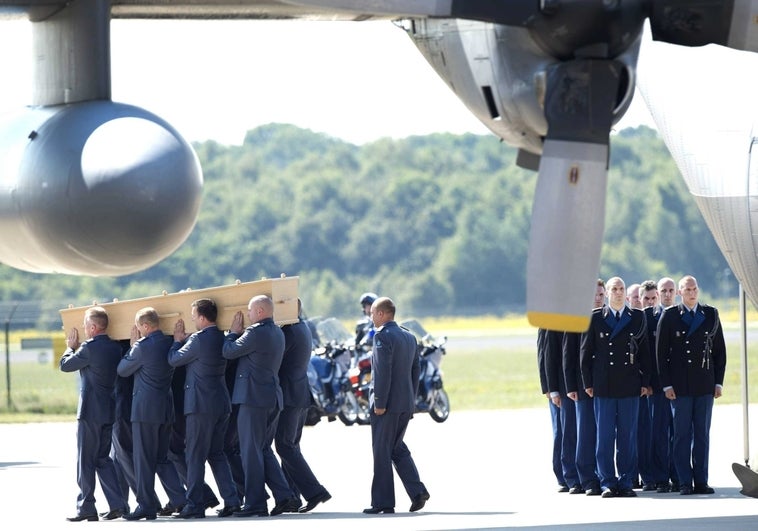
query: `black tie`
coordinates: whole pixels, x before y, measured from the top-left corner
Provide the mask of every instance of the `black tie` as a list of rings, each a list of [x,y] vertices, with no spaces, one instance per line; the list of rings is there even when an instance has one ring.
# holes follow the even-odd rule
[[[695,312],[694,309],[692,310],[690,310],[690,315],[693,320],[694,320],[695,316]]]
[[[620,311],[615,313],[615,317],[616,321],[619,321],[620,319]]]

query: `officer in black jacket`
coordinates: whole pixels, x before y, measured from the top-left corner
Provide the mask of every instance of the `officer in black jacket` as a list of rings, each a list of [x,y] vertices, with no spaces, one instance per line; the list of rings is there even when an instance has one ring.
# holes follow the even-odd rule
[[[564,332],[550,330],[546,332],[545,365],[548,384],[549,396],[552,403],[559,408],[561,432],[561,445],[560,456],[563,478],[571,494],[584,494],[577,470],[576,461],[577,433],[575,402],[568,397],[563,371],[563,342]]]
[[[575,463],[581,485],[587,495],[592,496],[601,495],[600,482],[598,477],[595,453],[596,437],[596,424],[592,397],[585,392],[579,364],[581,339],[582,334],[566,332],[563,337],[562,351],[563,357],[563,369],[567,395],[575,403],[576,417],[576,454]],[[599,308],[605,305],[605,284],[602,279],[598,279],[596,285],[594,307]]]
[[[311,398],[307,372],[312,350],[313,342],[311,330],[303,318],[301,299],[298,299],[298,322],[281,326],[285,339],[285,348],[281,365],[278,373],[283,396],[283,406],[277,425],[275,439],[275,446],[280,458],[283,472],[296,497],[305,496],[306,504],[298,509],[301,513],[309,512],[319,504],[331,500],[331,495],[318,480],[301,452],[300,443],[308,409],[311,403]]]
[[[637,461],[637,446],[636,441],[639,401],[639,397],[647,393],[650,378],[651,360],[647,338],[646,320],[643,311],[627,307],[625,303],[626,295],[624,281],[618,277],[613,277],[606,284],[609,301],[608,306],[593,310],[589,328],[583,335],[580,353],[580,363],[585,392],[594,398],[597,430],[596,456],[603,497],[636,497],[632,487]]]
[[[698,303],[698,287],[696,279],[691,276],[685,276],[678,282],[678,292],[682,300],[680,304],[666,309],[660,319],[657,332],[657,362],[661,385],[667,398],[671,401],[674,425],[673,459],[680,485],[680,494],[711,494],[715,492],[708,484],[709,434],[714,399],[721,396],[726,364],[726,349],[718,311],[713,307]]]
[[[552,469],[558,484],[558,492],[569,492],[569,487],[564,479],[561,461],[562,435],[562,431],[560,415],[560,409],[550,398],[546,367],[547,333],[547,329],[538,329],[537,334],[537,359],[541,390],[542,394],[548,399],[549,412],[551,417],[552,437]]]

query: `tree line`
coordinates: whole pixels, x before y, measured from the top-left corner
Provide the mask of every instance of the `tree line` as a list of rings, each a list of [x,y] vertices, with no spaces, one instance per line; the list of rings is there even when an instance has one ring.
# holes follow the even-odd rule
[[[54,313],[66,306],[146,297],[188,288],[197,289],[268,277],[300,276],[300,294],[309,315],[358,316],[358,296],[367,290],[392,296],[406,315],[454,315],[501,314],[524,311],[528,236],[536,173],[515,166],[516,151],[492,136],[440,134],[380,140],[359,146],[291,125],[271,124],[249,131],[241,145],[226,146],[213,141],[193,144],[204,171],[204,196],[200,215],[190,238],[172,255],[146,271],[122,277],[102,278],[31,274],[0,266],[0,295],[4,301],[42,301],[42,307]],[[619,275],[629,283],[666,276],[696,275],[705,294],[715,292],[727,266],[657,131],[642,126],[613,133],[600,277]]]

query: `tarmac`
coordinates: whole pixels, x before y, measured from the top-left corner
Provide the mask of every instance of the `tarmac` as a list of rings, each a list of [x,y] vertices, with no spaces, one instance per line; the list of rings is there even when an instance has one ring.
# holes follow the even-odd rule
[[[370,427],[323,421],[304,430],[301,449],[316,474],[332,495],[332,499],[306,514],[288,514],[265,518],[218,518],[210,508],[205,519],[187,521],[161,517],[151,522],[110,521],[71,523],[64,519],[75,514],[78,490],[76,482],[76,423],[0,424],[0,507],[3,530],[20,531],[27,526],[49,530],[111,525],[132,526],[160,525],[162,529],[208,529],[211,523],[215,529],[277,529],[384,530],[461,530],[465,529],[602,530],[741,530],[758,529],[758,500],[740,494],[740,484],[730,469],[733,462],[744,463],[741,405],[715,406],[711,433],[710,480],[716,494],[687,496],[636,491],[639,497],[606,499],[558,492],[551,468],[551,432],[548,408],[457,412],[454,405],[448,421],[438,424],[426,414],[417,414],[409,427],[405,438],[431,496],[424,510],[409,514],[410,500],[397,480],[395,515],[364,515],[361,510],[369,505],[372,469]],[[96,505],[101,512],[109,510],[98,488]],[[163,501],[167,500],[157,480],[157,492]],[[209,470],[205,479],[216,490]],[[132,495],[130,502],[132,509],[137,505]]]

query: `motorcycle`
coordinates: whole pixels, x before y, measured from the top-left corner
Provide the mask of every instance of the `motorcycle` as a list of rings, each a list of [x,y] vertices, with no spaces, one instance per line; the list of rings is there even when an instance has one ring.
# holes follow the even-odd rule
[[[400,325],[414,333],[417,339],[420,361],[420,375],[415,408],[417,413],[428,412],[434,421],[441,423],[448,419],[450,411],[450,405],[449,398],[443,386],[442,373],[440,366],[442,357],[446,354],[445,344],[447,340],[446,335],[439,340],[426,331],[416,319],[401,322]]]
[[[355,395],[358,406],[358,412],[356,420],[356,424],[361,425],[368,425],[370,422],[370,416],[369,397],[371,381],[371,349],[357,351],[353,366],[349,369],[348,374],[352,392]]]
[[[446,354],[445,345],[447,337],[438,340],[428,333],[417,320],[406,320],[399,324],[409,330],[416,336],[419,351],[420,367],[418,390],[416,399],[415,412],[420,413],[428,413],[437,422],[444,422],[448,418],[450,411],[450,405],[449,398],[443,386],[442,373],[440,367],[442,356]],[[369,411],[369,396],[371,381],[371,350],[365,350],[358,353],[354,363],[348,372],[352,390],[355,396],[359,407],[359,411],[356,423],[360,425],[369,424],[370,420]]]
[[[306,417],[306,425],[313,426],[326,416],[330,422],[338,418],[347,426],[354,424],[357,420],[359,407],[355,396],[352,392],[348,376],[348,370],[353,354],[352,336],[336,318],[328,318],[318,321],[315,325],[318,332],[319,345],[313,349],[307,373],[313,402]]]

